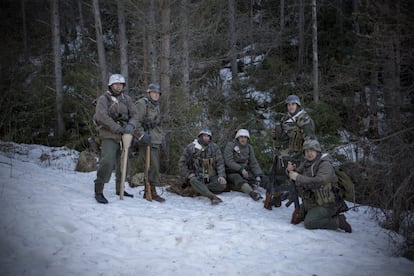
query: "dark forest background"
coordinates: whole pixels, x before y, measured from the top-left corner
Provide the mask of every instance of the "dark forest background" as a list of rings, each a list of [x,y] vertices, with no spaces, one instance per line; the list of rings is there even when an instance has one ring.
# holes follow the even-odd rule
[[[67,146],[81,151],[87,148],[87,138],[97,135],[91,118],[94,112],[93,102],[106,88],[109,74],[121,73],[127,78],[127,92],[136,99],[144,94],[149,82],[159,82],[162,89],[161,105],[164,125],[167,134],[163,150],[162,172],[170,174],[178,174],[177,161],[183,147],[193,139],[202,127],[212,128],[214,141],[223,146],[239,128],[249,128],[258,160],[264,169],[269,169],[272,159],[271,129],[281,113],[285,111],[284,100],[288,94],[297,94],[315,122],[317,134],[325,149],[348,169],[356,185],[356,202],[378,207],[382,225],[405,236],[404,255],[412,259],[414,254],[414,187],[413,155],[414,71],[414,2],[407,0],[386,1],[366,0],[133,0],[116,1],[97,0],[1,0],[0,5],[0,27],[3,40],[0,46],[0,111],[0,139],[22,143],[35,143],[53,146]],[[348,156],[341,149],[353,148]]]

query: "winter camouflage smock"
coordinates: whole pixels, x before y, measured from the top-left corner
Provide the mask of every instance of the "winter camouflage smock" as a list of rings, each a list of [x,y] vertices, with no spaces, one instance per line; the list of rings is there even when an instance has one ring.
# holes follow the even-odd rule
[[[117,133],[120,127],[125,124],[130,124],[137,128],[138,120],[138,115],[136,107],[131,98],[131,97],[121,92],[118,96],[113,96],[110,91],[106,91],[105,93],[98,98],[97,103],[95,110],[95,114],[94,118],[97,123],[99,127],[99,135],[101,139],[108,139],[121,140],[121,134]]]
[[[279,145],[281,149],[286,149],[293,152],[301,152],[304,140],[309,139],[315,139],[314,128],[314,124],[312,119],[304,109],[300,108],[293,115],[288,112],[283,116],[280,123],[281,133],[278,138],[280,145]]]
[[[223,158],[220,149],[216,143],[210,141],[207,145],[202,145],[197,138],[192,143],[188,144],[184,150],[179,160],[179,166],[181,174],[186,180],[189,175],[193,173],[199,178],[211,177],[216,175],[226,177]]]
[[[296,180],[296,184],[301,195],[305,210],[308,210],[314,207],[320,206],[328,208],[335,208],[335,195],[333,191],[332,186],[337,182],[337,178],[335,174],[335,171],[331,163],[332,159],[328,153],[319,153],[317,157],[312,161],[306,160],[296,170],[299,174]]]
[[[248,144],[242,146],[236,138],[235,140],[228,142],[225,147],[223,155],[225,164],[226,172],[229,173],[241,173],[245,169],[248,171],[253,173],[255,177],[264,175],[257,160],[255,156],[254,151],[252,145]]]
[[[158,102],[153,101],[148,97],[146,96],[139,99],[136,104],[138,111],[138,120],[139,122],[137,127],[140,134],[151,134],[151,144],[159,145],[162,144],[164,137],[164,133],[161,127],[161,119],[160,108]]]

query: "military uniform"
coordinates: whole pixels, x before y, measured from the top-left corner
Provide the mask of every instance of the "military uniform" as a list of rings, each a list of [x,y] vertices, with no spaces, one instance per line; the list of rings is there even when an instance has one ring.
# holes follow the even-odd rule
[[[305,161],[295,170],[289,169],[289,177],[295,181],[295,185],[302,199],[302,215],[304,219],[305,228],[310,229],[330,229],[334,230],[340,228],[347,232],[352,232],[352,227],[346,222],[344,214],[339,215],[338,212],[336,197],[333,189],[338,180],[336,176],[334,167],[332,165],[332,159],[329,154],[325,153],[322,154],[320,144],[315,140],[307,140],[303,146],[306,157]]]
[[[159,171],[160,167],[160,149],[164,138],[164,134],[163,130],[161,126],[161,119],[160,108],[158,102],[154,102],[148,97],[143,97],[137,101],[136,104],[138,111],[138,120],[139,122],[137,127],[140,133],[145,134],[149,134],[151,137],[151,143],[150,160],[149,179],[151,186],[160,186],[160,175]],[[139,154],[145,165],[145,154],[147,145],[142,141],[138,141],[139,149]]]
[[[280,122],[273,131],[273,139],[276,140],[274,160],[270,172],[270,178],[267,190],[265,204],[265,209],[271,209],[271,206],[280,207],[282,198],[281,194],[290,183],[286,180],[285,172],[288,162],[292,162],[298,167],[303,160],[302,147],[305,140],[314,139],[316,138],[314,132],[314,125],[313,121],[306,111],[302,107],[298,96],[294,95],[289,95],[285,101],[288,108],[288,112],[283,116]],[[289,111],[289,104],[296,104],[296,110],[289,112]]]
[[[219,182],[219,177],[226,177],[223,158],[220,149],[216,143],[210,141],[208,144],[201,143],[200,139],[195,139],[193,142],[187,145],[179,159],[179,166],[181,174],[191,186],[195,190],[202,195],[211,199],[214,205],[216,198],[215,193],[219,193],[225,191],[226,185]]]
[[[303,141],[310,139],[315,139],[314,129],[314,125],[313,121],[307,112],[298,105],[298,110],[293,114],[288,113],[283,116],[277,131],[278,135],[274,138],[278,141],[277,150],[277,154],[278,158],[277,162],[278,174],[283,174],[288,161],[295,163],[298,167],[303,158],[302,150],[303,148]]]
[[[116,183],[116,193],[119,194],[120,190],[121,173],[120,168],[121,144],[121,137],[124,132],[122,127],[128,125],[132,127],[131,129],[135,128],[138,122],[137,110],[132,98],[122,92],[118,94],[111,92],[110,89],[98,98],[94,118],[98,126],[99,135],[101,142],[101,153],[97,173],[97,177],[94,182],[95,184],[95,195],[102,195],[97,201],[101,203],[107,203],[107,200],[103,197],[104,183],[108,182],[114,169],[115,169]],[[110,77],[120,78],[120,82],[125,81],[121,75],[116,74]]]
[[[265,177],[259,164],[255,156],[253,146],[249,144],[241,145],[237,139],[235,139],[226,144],[223,155],[224,155],[224,159],[227,177],[228,182],[231,189],[237,191],[243,192],[249,195],[253,190],[250,184],[255,184],[257,176],[259,177],[261,186],[266,187],[267,185],[267,177]],[[243,178],[242,174],[243,168],[247,171],[249,175],[248,179]]]

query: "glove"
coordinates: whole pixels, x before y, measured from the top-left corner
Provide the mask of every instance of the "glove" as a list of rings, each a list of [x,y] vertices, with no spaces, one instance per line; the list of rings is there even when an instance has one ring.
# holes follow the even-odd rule
[[[123,134],[127,133],[132,134],[134,131],[134,126],[130,124],[127,124],[127,125],[120,127],[117,131],[118,134]]]
[[[123,133],[133,134],[134,132],[135,127],[131,124],[128,124],[124,126],[123,129]]]
[[[298,173],[294,171],[290,171],[289,174],[289,178],[294,181],[296,181],[297,177],[299,174]]]
[[[227,183],[226,179],[224,177],[220,176],[218,179],[219,184],[224,185]]]
[[[151,135],[147,134],[144,134],[142,138],[141,139],[142,142],[146,144],[151,144]]]

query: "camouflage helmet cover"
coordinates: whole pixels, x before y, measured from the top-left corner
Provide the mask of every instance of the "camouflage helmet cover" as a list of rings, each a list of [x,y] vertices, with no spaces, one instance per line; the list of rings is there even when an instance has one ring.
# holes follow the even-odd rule
[[[299,106],[301,106],[300,100],[298,96],[296,95],[290,95],[286,98],[285,102],[286,104],[291,103],[295,103]]]
[[[108,84],[108,86],[110,86],[115,83],[120,83],[124,84],[126,83],[125,80],[124,76],[120,74],[112,74],[109,79]]]
[[[305,140],[305,142],[303,144],[303,150],[314,150],[320,152],[322,151],[320,143],[316,140],[312,139],[307,139],[309,140]]]

